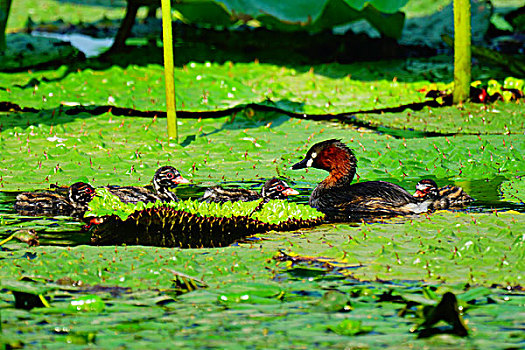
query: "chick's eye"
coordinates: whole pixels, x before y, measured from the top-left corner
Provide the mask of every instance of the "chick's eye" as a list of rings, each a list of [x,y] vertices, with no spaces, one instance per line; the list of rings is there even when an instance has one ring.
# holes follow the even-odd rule
[[[86,192],[89,194],[91,194],[95,191],[93,189],[88,187],[86,190]]]
[[[168,179],[172,179],[176,176],[171,172],[170,173],[166,173],[168,174],[166,175]]]
[[[277,185],[276,188],[278,191],[283,191],[284,189],[285,188],[281,185]]]

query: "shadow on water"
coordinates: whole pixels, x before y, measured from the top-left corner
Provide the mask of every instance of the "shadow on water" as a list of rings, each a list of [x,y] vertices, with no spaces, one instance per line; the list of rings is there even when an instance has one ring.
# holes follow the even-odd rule
[[[83,223],[72,218],[66,217],[31,217],[18,215],[13,206],[18,192],[0,192],[0,241],[18,230],[25,229],[35,229],[42,245],[72,245],[89,244],[90,238],[88,234],[82,230]],[[493,179],[466,181],[460,183],[475,200],[471,205],[457,211],[476,213],[491,213],[495,211],[507,211],[512,210],[525,213],[525,205],[500,200],[500,184],[507,179],[500,176]],[[293,188],[299,191],[299,195],[291,197],[291,201],[302,204],[307,204],[310,193],[317,184],[304,182],[295,182],[285,179]],[[181,199],[196,199],[203,196],[206,186],[199,185],[182,186],[177,189],[177,196]],[[241,187],[259,191],[267,179],[258,179],[253,181],[223,182],[219,185],[228,188],[236,188]],[[376,221],[384,225],[389,223],[388,219]],[[436,179],[439,184],[446,184],[448,180]],[[363,220],[356,220],[358,225]]]

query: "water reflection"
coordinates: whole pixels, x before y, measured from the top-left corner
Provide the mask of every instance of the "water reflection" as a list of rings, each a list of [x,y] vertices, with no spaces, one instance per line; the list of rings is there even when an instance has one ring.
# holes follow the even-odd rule
[[[42,37],[58,39],[63,41],[70,42],[72,46],[83,52],[87,57],[92,57],[97,56],[106,49],[110,47],[113,43],[114,39],[112,38],[94,38],[90,36],[76,33],[64,34],[47,32],[33,31],[31,35],[38,37],[38,36]]]

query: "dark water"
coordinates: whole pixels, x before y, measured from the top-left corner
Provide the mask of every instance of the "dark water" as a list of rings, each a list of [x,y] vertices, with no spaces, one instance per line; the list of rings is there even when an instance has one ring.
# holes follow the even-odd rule
[[[34,229],[37,233],[41,244],[72,245],[89,244],[90,239],[89,234],[82,229],[84,223],[76,219],[68,217],[51,217],[39,216],[35,217],[19,215],[14,209],[14,203],[19,192],[0,192],[0,241],[18,230],[25,229]],[[475,180],[464,186],[469,188],[468,192],[475,200],[470,206],[460,210],[473,213],[514,210],[525,214],[525,205],[502,201],[499,192],[499,187],[506,178],[501,177],[489,180]],[[316,184],[308,183],[287,181],[291,186],[301,193],[289,200],[306,205],[310,194]],[[180,186],[176,192],[180,199],[195,199],[203,195],[206,187],[198,185]],[[259,191],[265,180],[261,179],[256,181],[238,182],[225,182],[221,185],[227,187],[243,187]],[[401,184],[406,188],[411,188],[406,184]],[[437,183],[446,183],[447,181],[442,180]]]

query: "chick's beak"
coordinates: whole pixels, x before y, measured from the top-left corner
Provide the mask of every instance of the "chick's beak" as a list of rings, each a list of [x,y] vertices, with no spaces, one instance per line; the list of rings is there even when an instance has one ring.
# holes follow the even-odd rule
[[[173,182],[176,184],[185,184],[189,183],[189,180],[185,178],[181,177],[183,176],[179,176],[175,178],[174,177]]]
[[[285,196],[294,195],[298,195],[299,193],[299,192],[292,188],[287,188],[282,192]]]
[[[426,195],[423,191],[419,190],[416,190],[416,191],[413,196],[416,197],[424,197]]]

